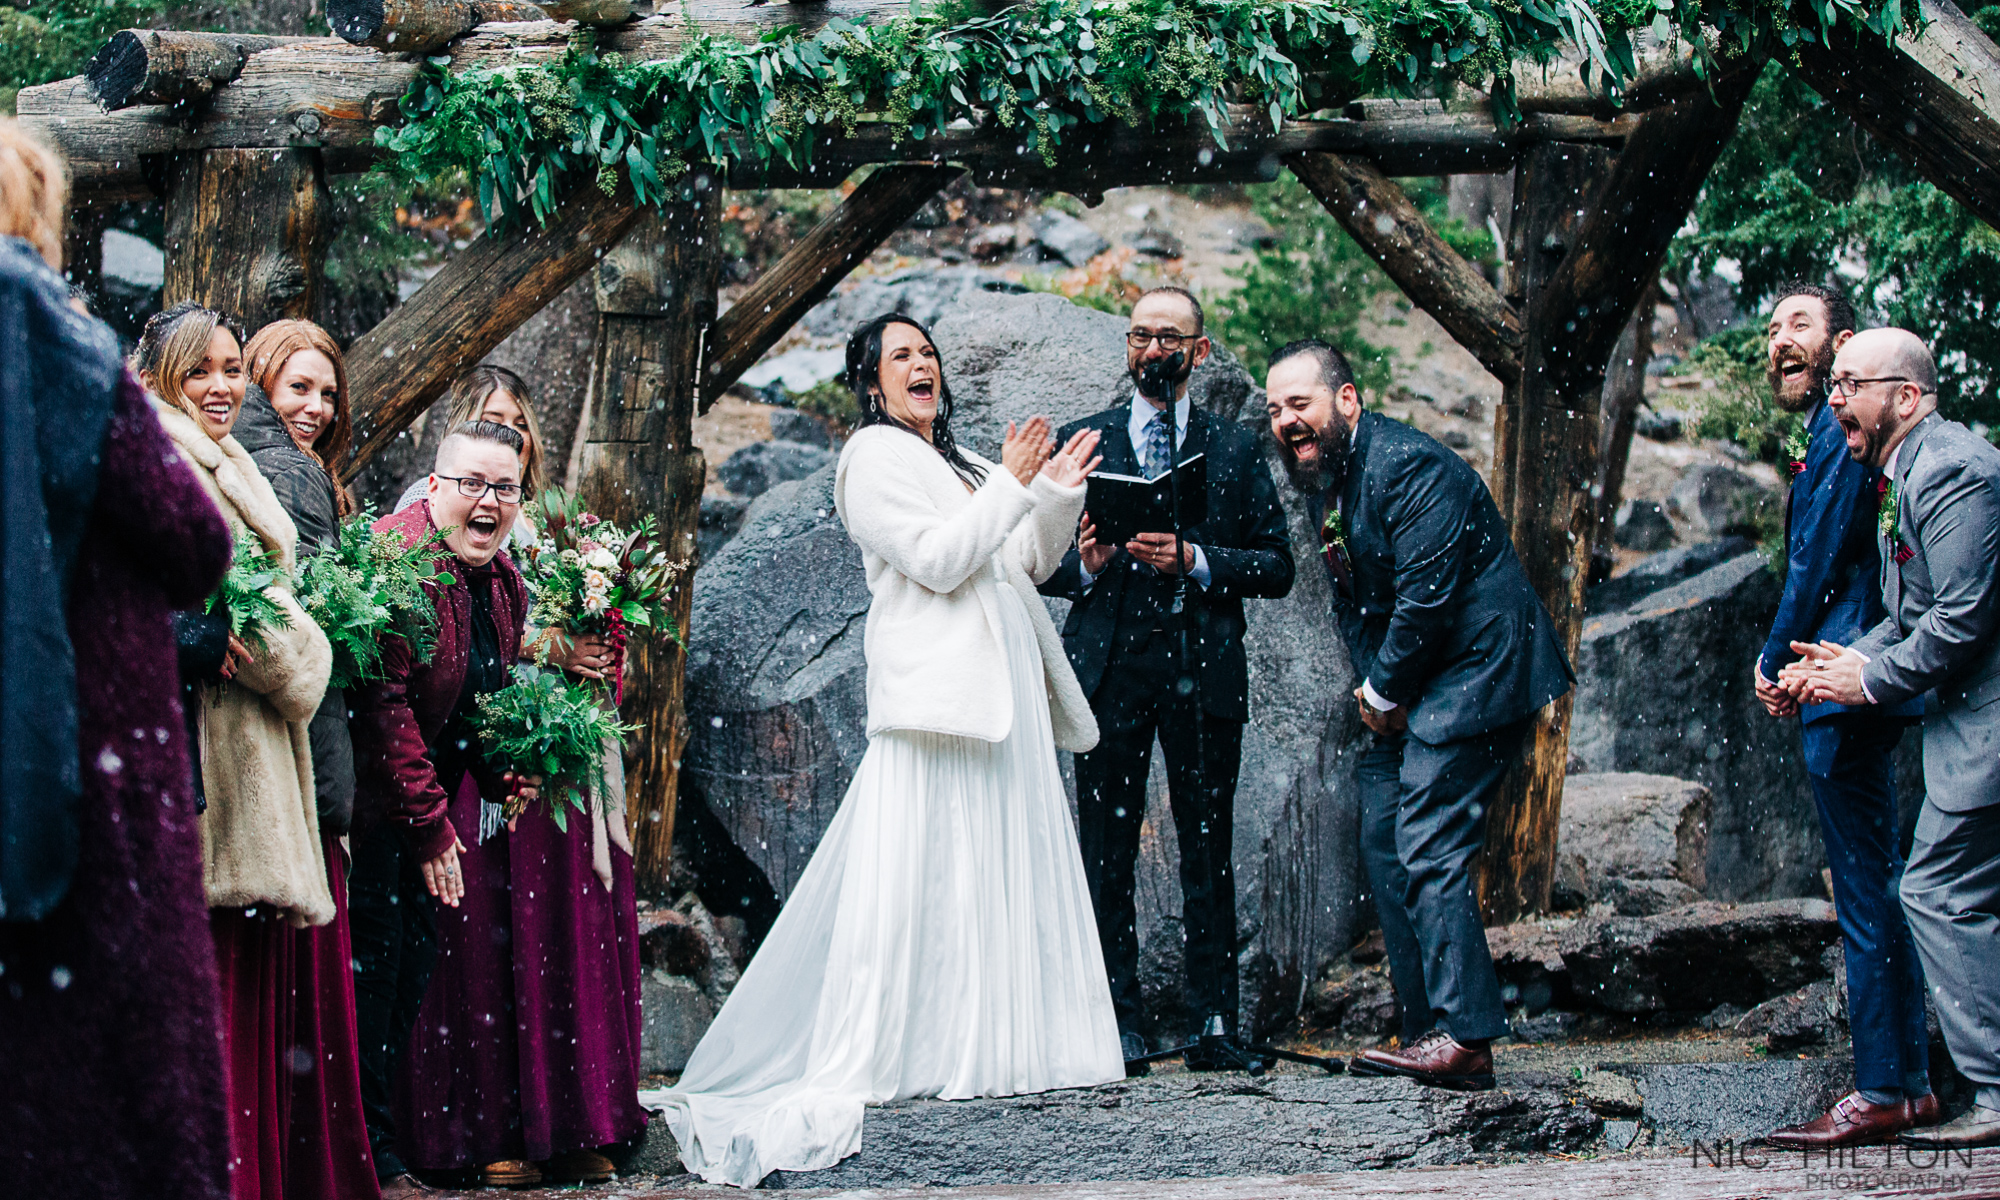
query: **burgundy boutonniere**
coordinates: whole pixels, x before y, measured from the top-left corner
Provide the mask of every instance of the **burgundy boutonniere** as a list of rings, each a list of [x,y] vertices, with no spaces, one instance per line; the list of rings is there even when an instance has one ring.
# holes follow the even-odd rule
[[[1795,476],[1803,473],[1806,467],[1805,461],[1810,447],[1810,432],[1802,428],[1795,431],[1785,439],[1784,449],[1789,460],[1790,475]]]
[[[1904,545],[1898,540],[1895,547],[1893,558],[1896,565],[1900,567],[1914,557],[1914,549]]]

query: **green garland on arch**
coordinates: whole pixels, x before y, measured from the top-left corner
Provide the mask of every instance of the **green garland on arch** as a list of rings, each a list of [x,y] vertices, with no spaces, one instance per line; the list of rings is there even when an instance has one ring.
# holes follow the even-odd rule
[[[1230,104],[1252,104],[1267,112],[1273,126],[1362,95],[1416,95],[1452,81],[1497,90],[1503,109],[1510,109],[1509,66],[1518,61],[1547,63],[1566,45],[1582,49],[1593,85],[1610,90],[1636,71],[1631,36],[1641,29],[1695,46],[1699,68],[1712,73],[1721,57],[1778,53],[1802,40],[1820,42],[1837,22],[1896,37],[1915,23],[1916,0],[1911,0],[1588,0],[1031,0],[986,17],[944,6],[865,26],[836,19],[809,36],[788,25],[752,43],[702,34],[666,61],[633,62],[595,49],[595,33],[580,29],[567,54],[552,63],[450,72],[445,58],[430,58],[400,105],[405,124],[376,131],[396,173],[420,179],[462,170],[474,180],[486,220],[503,228],[527,217],[546,224],[563,193],[587,179],[609,192],[624,176],[642,206],[660,205],[689,160],[724,162],[745,159],[807,167],[815,140],[850,132],[863,120],[885,120],[918,144],[961,119],[1020,129],[1025,148],[1056,164],[1071,130],[1114,121],[1145,127],[1202,120],[1221,141]]]

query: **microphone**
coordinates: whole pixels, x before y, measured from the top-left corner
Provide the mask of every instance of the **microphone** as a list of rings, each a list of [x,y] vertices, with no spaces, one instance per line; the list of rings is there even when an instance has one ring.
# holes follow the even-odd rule
[[[1185,352],[1177,351],[1166,358],[1146,362],[1141,369],[1139,388],[1144,395],[1163,404],[1170,403],[1173,398],[1174,387],[1185,360]]]

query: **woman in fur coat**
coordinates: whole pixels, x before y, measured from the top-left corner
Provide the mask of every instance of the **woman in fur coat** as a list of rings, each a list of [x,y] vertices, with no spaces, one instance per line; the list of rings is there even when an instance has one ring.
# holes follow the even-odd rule
[[[284,1200],[286,1136],[295,1044],[296,928],[327,924],[335,913],[320,842],[308,726],[326,690],[332,663],[329,643],[282,583],[265,589],[286,619],[247,630],[248,640],[229,639],[218,677],[199,688],[200,777],[208,805],[202,819],[203,874],[218,964],[229,1070],[234,1154],[233,1194],[239,1200]],[[297,530],[247,451],[230,435],[244,401],[245,373],[240,343],[219,314],[193,304],[180,304],[149,321],[136,353],[140,377],[153,392],[159,422],[231,526],[238,543],[253,537],[287,575],[296,567]]]
[[[820,1171],[859,1149],[865,1105],[903,1098],[1015,1095],[1122,1080],[1123,1061],[1090,898],[1055,750],[1089,750],[1099,732],[1034,583],[1054,572],[1075,533],[1098,435],[1084,432],[1056,452],[1044,417],[1009,428],[998,464],[958,448],[949,425],[953,398],[929,331],[910,318],[890,313],[865,324],[849,341],[847,378],[863,414],[836,467],[835,508],[860,552],[872,598],[864,636],[869,744],[839,810],[766,940],[690,1059],[677,1087],[657,1094],[685,1166],[710,1181],[754,1188],[772,1170]]]

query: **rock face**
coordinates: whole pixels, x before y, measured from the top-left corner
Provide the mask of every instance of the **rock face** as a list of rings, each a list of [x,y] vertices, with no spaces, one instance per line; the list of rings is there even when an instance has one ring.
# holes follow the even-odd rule
[[[1408,1081],[1290,1074],[1258,1078],[1182,1074],[1023,1097],[952,1102],[907,1100],[868,1109],[860,1153],[825,1171],[784,1174],[785,1188],[859,1189],[1278,1175],[1355,1169],[1449,1164],[1496,1152],[1578,1150],[1595,1143],[1603,1122],[1552,1082],[1477,1093],[1426,1090]]]
[[[1669,494],[1668,505],[1712,538],[1742,532],[1756,522],[1763,506],[1778,503],[1775,493],[1748,475],[1725,466],[1706,464],[1692,467]]]
[[[1558,850],[1558,888],[1586,904],[1649,897],[1656,912],[1694,902],[1705,889],[1711,797],[1708,787],[1663,776],[1632,774],[1572,775],[1565,781]]]
[[[1725,1003],[1750,1007],[1824,977],[1823,953],[1840,936],[1831,905],[1821,900],[1792,899],[1739,905],[1705,902],[1651,917],[1611,916],[1580,921],[1560,935],[1559,946],[1573,991],[1595,1006],[1623,1013],[1700,1013]]]
[[[1387,967],[1381,963],[1359,966],[1336,960],[1307,993],[1301,1016],[1308,1028],[1354,1041],[1380,1041],[1398,1032],[1400,1025],[1396,999]]]
[[[1036,243],[1047,255],[1072,267],[1083,267],[1092,258],[1110,248],[1109,243],[1098,233],[1076,217],[1059,211],[1045,210],[1036,214],[1030,221],[1030,229]]]
[[[858,554],[833,513],[831,468],[805,479],[778,485],[753,502],[740,531],[697,575],[687,680],[690,734],[682,765],[732,839],[762,869],[780,896],[790,894],[866,749],[862,636],[869,599]],[[1297,582],[1287,599],[1248,604],[1252,723],[1246,729],[1233,828],[1246,1027],[1265,1032],[1290,1019],[1322,965],[1350,944],[1359,882],[1352,761],[1362,730],[1346,698],[1356,682],[1327,614],[1329,585],[1314,559],[1301,555]],[[963,446],[995,455],[1006,422],[1042,412],[1060,425],[1128,397],[1121,319],[1052,296],[995,294],[974,286],[934,326],[954,402],[953,429]],[[1155,767],[1138,892],[1143,982],[1149,1006],[1172,1037],[1183,1034],[1177,856],[1164,799],[1164,771]],[[1228,420],[1247,412],[1262,426],[1254,382],[1224,353],[1197,370],[1191,388],[1197,404]],[[1293,502],[1289,514],[1297,547],[1313,544],[1304,507]],[[872,280],[873,304],[893,308],[886,284]],[[933,283],[905,280],[906,286],[930,296]]]
[[[1615,520],[1614,539],[1620,547],[1651,553],[1667,549],[1672,545],[1675,537],[1672,525],[1660,504],[1650,500],[1634,500],[1622,504]]]
[[[691,979],[669,974],[664,969],[653,969],[641,973],[642,1024],[641,1070],[647,1073],[677,1073],[684,1069],[689,1058],[712,1022],[717,1008],[700,986]]]
[[[802,479],[829,465],[835,459],[832,451],[826,447],[785,440],[774,440],[753,443],[738,450],[717,468],[717,477],[732,493],[754,499],[777,484]]]
[[[1671,585],[1638,594],[1621,607],[1603,608],[1594,589],[1576,661],[1579,683],[1570,740],[1571,753],[1589,772],[1644,772],[1703,783],[1712,792],[1704,889],[1708,898],[1725,900],[1820,894],[1818,874],[1825,857],[1803,764],[1798,723],[1769,718],[1755,698],[1750,673],[1776,610],[1782,589],[1755,553],[1745,553]]]

